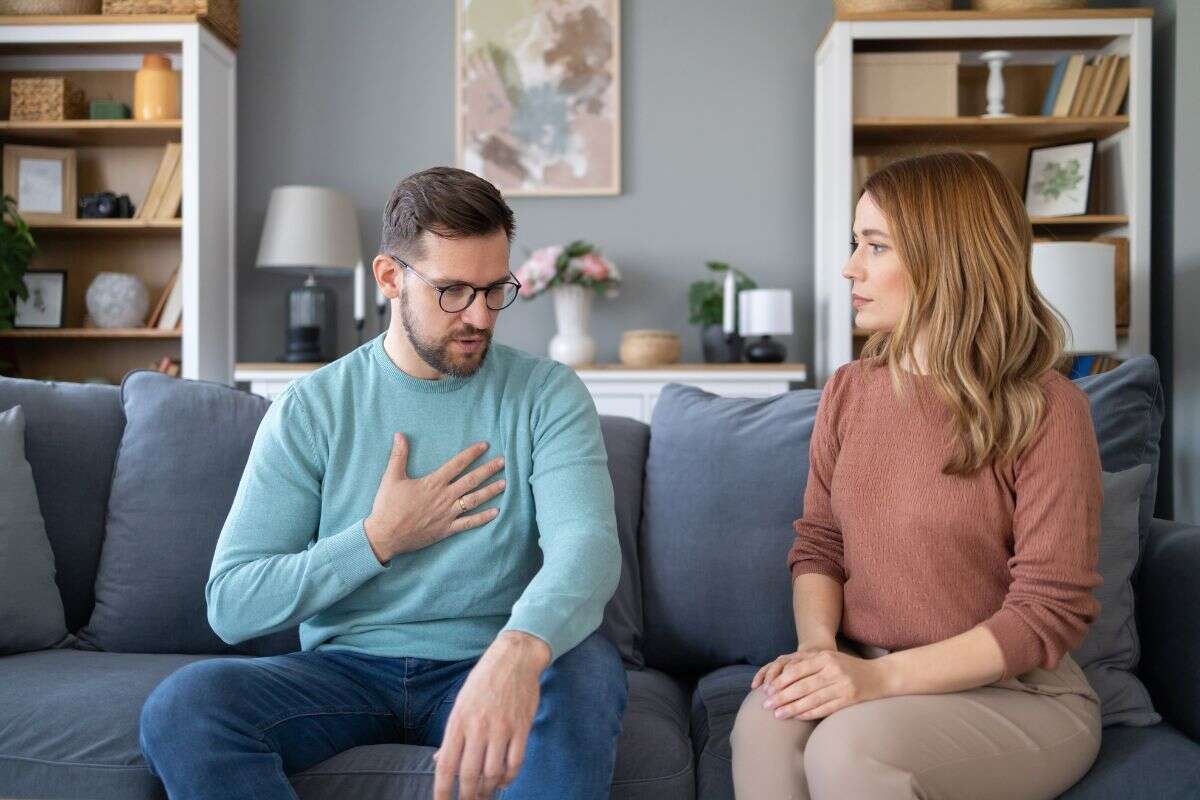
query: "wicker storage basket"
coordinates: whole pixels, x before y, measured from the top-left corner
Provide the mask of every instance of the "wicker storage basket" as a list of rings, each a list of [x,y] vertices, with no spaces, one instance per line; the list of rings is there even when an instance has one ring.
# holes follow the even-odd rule
[[[101,13],[102,0],[0,0],[0,15],[90,15]]]
[[[850,13],[864,13],[918,11],[943,11],[950,10],[952,6],[952,0],[834,0],[835,16]]]
[[[156,14],[179,15],[194,15],[203,20],[229,41],[234,47],[238,46],[240,38],[239,8],[238,0],[103,0],[102,13],[108,15],[147,15]]]
[[[976,10],[1014,12],[1036,10],[1082,9],[1087,7],[1087,0],[972,0],[972,8]]]
[[[645,367],[675,363],[679,360],[681,352],[681,342],[679,336],[674,332],[662,330],[632,330],[624,333],[619,350],[619,356],[622,364],[635,367]]]
[[[83,91],[73,87],[70,81],[65,78],[44,77],[40,78],[12,78],[11,83],[11,102],[9,118],[15,121],[58,121],[86,118],[86,105]]]

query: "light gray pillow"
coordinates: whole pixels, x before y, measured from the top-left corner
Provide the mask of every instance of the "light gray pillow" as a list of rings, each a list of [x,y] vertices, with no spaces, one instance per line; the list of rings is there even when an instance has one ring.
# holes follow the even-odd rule
[[[0,413],[0,655],[71,646],[75,638],[67,631],[62,600],[55,581],[55,564],[38,501],[31,467],[25,457],[25,418],[21,405]]]
[[[1101,516],[1099,547],[1099,570],[1104,583],[1093,592],[1102,607],[1099,616],[1090,627],[1084,639],[1072,654],[1101,699],[1102,721],[1104,725],[1120,724],[1140,726],[1156,725],[1162,719],[1154,709],[1148,692],[1134,672],[1140,656],[1140,647],[1136,627],[1132,579],[1139,557],[1139,528],[1140,500],[1152,467],[1147,464],[1142,464],[1119,472],[1103,472],[1103,504]]]

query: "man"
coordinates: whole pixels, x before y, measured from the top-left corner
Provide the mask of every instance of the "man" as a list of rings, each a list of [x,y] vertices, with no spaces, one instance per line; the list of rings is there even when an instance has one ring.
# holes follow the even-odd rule
[[[498,313],[515,299],[518,285],[508,268],[513,215],[493,185],[465,171],[436,167],[401,180],[385,209],[382,242],[372,270],[393,311],[388,331],[288,387],[271,405],[258,430],[235,499],[219,538],[206,589],[209,624],[231,644],[298,625],[303,651],[274,657],[212,659],[190,664],[168,677],[147,700],[141,716],[141,747],[172,798],[294,798],[288,776],[358,745],[397,742],[437,746],[434,797],[474,797],[607,798],[627,686],[618,654],[596,630],[620,571],[611,481],[597,415],[583,382],[566,366],[490,342]]]

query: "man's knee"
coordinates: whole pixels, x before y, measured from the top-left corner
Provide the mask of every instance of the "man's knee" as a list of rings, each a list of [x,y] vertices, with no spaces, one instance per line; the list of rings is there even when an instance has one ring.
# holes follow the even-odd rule
[[[218,658],[190,663],[170,674],[153,690],[143,705],[140,715],[140,737],[144,746],[152,746],[160,741],[176,740],[199,720],[216,712],[225,705],[225,698],[236,696],[240,693],[241,678],[247,674],[247,666],[236,659]]]
[[[569,698],[572,706],[583,704],[613,710],[618,718],[622,715],[627,701],[627,676],[618,651],[612,643],[597,631],[587,637],[574,648],[560,655],[550,667],[545,684],[545,695],[562,695]]]

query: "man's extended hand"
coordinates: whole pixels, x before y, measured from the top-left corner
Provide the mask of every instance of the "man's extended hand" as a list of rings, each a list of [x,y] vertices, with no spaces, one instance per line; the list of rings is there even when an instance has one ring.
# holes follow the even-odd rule
[[[409,448],[407,438],[401,433],[396,433],[388,463],[381,478],[370,516],[364,522],[364,528],[377,558],[384,564],[397,554],[421,549],[454,534],[478,527],[494,519],[499,512],[496,507],[477,514],[467,513],[503,492],[507,482],[500,480],[478,489],[483,482],[504,468],[503,457],[498,457],[461,477],[458,476],[487,450],[486,442],[472,445],[423,478],[410,478],[407,473]]]
[[[437,763],[434,793],[435,800],[450,800],[456,777],[459,784],[458,800],[490,798],[497,789],[510,784],[516,777],[523,762],[526,744],[538,704],[540,674],[550,662],[550,649],[541,639],[522,632],[507,631],[500,634],[472,669],[457,697],[447,723],[441,746],[435,755]]]

